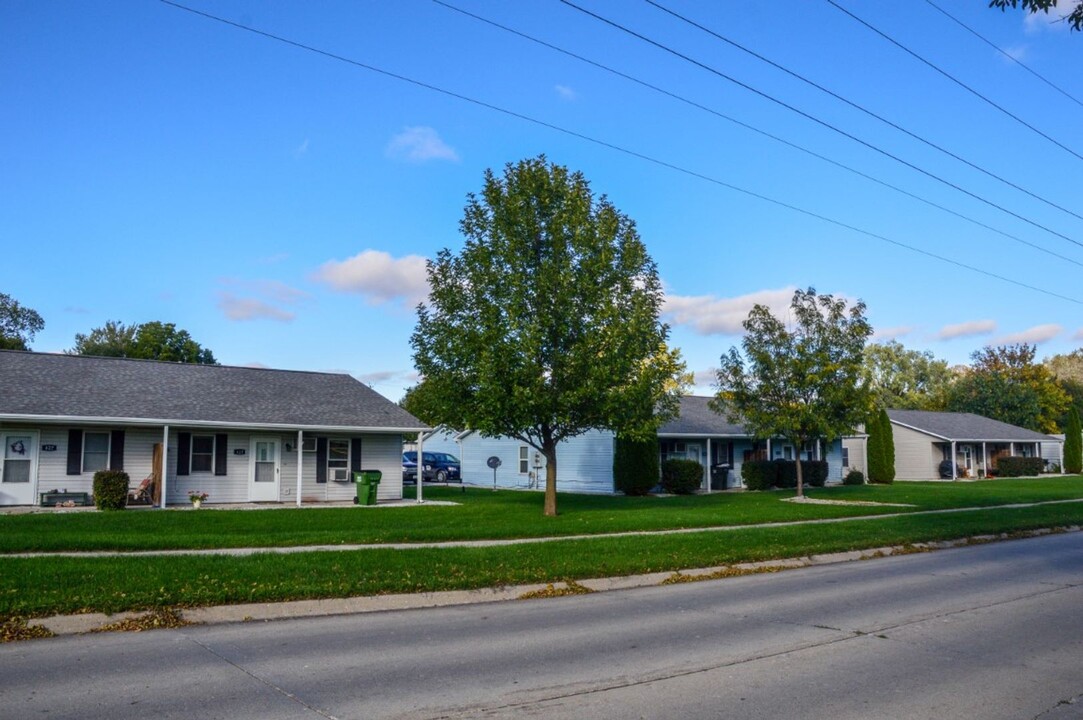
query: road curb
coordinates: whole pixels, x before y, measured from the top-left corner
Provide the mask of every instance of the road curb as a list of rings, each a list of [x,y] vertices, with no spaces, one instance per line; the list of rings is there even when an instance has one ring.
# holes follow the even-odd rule
[[[582,593],[582,589],[592,592],[605,592],[664,585],[672,583],[711,580],[733,576],[820,566],[955,548],[984,543],[1037,537],[1057,533],[1071,533],[1083,530],[1079,525],[990,535],[979,535],[947,541],[926,542],[775,560],[624,576],[585,579],[574,581],[575,588],[564,582],[527,584],[478,589],[263,603],[214,606],[179,610],[182,620],[189,624],[212,625],[280,620],[480,604],[523,599],[525,595],[540,597]],[[123,612],[112,615],[97,613],[53,616],[28,620],[28,626],[42,626],[57,636],[74,635],[97,631],[123,620],[138,620],[144,613]]]

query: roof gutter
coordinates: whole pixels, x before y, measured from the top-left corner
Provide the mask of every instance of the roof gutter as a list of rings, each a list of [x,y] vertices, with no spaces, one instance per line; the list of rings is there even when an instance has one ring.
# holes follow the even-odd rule
[[[23,422],[39,422],[56,424],[103,425],[125,424],[152,427],[160,427],[164,425],[185,427],[230,428],[261,430],[347,432],[411,433],[429,432],[432,428],[425,427],[403,427],[314,425],[279,423],[262,423],[146,418],[23,414],[1,413],[0,421]]]

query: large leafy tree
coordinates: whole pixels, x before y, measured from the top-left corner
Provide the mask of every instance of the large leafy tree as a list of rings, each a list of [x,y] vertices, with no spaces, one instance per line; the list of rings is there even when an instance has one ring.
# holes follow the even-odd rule
[[[684,369],[678,353],[667,346],[668,327],[658,321],[663,294],[656,267],[631,221],[603,196],[595,197],[583,175],[538,157],[507,165],[502,176],[487,170],[480,195],[470,194],[459,228],[466,239],[460,254],[444,249],[428,264],[429,302],[418,307],[418,321],[411,340],[417,369],[424,378],[424,406],[432,418],[454,427],[468,427],[484,435],[514,437],[542,452],[547,462],[544,513],[556,515],[557,443],[595,428],[608,428],[625,437],[646,438],[676,409],[680,388],[677,380]]]
[[[1009,7],[1014,8],[1021,7],[1025,10],[1034,13],[1042,12],[1048,15],[1052,11],[1058,8],[1058,0],[990,0],[989,6],[999,8],[1003,11]],[[1060,17],[1076,31],[1083,31],[1083,4],[1075,0],[1061,0],[1064,4],[1059,7],[1072,8],[1065,13],[1055,12],[1056,16]]]
[[[868,385],[863,381],[863,350],[872,330],[865,317],[865,304],[859,301],[848,309],[844,300],[818,294],[811,288],[795,292],[791,305],[792,327],[773,315],[767,306],[756,304],[744,322],[743,353],[735,347],[721,357],[718,375],[719,391],[712,404],[716,411],[728,415],[731,421],[743,423],[757,437],[784,437],[799,450],[814,439],[829,442],[851,432],[867,418],[870,406]],[[797,494],[803,496],[802,465],[797,462]]]
[[[971,354],[972,366],[952,385],[948,406],[950,410],[977,414],[1040,432],[1052,433],[1058,430],[1057,420],[1068,410],[1070,398],[1045,366],[1034,362],[1036,347],[1027,343],[992,347],[986,347]]]
[[[1069,353],[1055,355],[1044,360],[1042,364],[1052,373],[1060,387],[1069,397],[1069,408],[1074,408],[1077,413],[1083,413],[1083,349],[1077,349]],[[1065,428],[1068,421],[1067,411],[1057,419],[1058,427]]]
[[[906,349],[900,342],[892,340],[886,343],[872,343],[865,348],[865,367],[874,402],[884,408],[927,410],[942,410],[946,405],[949,388],[955,377],[947,362],[936,358],[932,352]]]
[[[212,352],[193,340],[188,331],[176,329],[175,324],[156,321],[127,326],[118,321],[109,321],[103,327],[94,329],[88,334],[77,334],[74,348],[70,352],[75,354],[146,359],[197,364],[217,364]]]
[[[1069,473],[1078,474],[1083,470],[1083,432],[1078,411],[1074,407],[1069,410],[1065,431],[1065,440],[1063,452],[1064,469]]]
[[[38,312],[22,305],[8,294],[0,293],[0,349],[21,350],[26,350],[36,334],[44,328],[44,321]]]

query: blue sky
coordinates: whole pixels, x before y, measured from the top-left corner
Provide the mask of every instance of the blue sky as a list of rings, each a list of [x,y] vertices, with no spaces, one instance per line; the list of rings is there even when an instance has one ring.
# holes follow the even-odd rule
[[[150,0],[45,3],[8,0],[0,5],[0,148],[0,232],[7,261],[0,264],[0,289],[40,312],[47,322],[32,348],[50,352],[72,347],[75,335],[112,320],[175,322],[227,364],[350,372],[395,401],[414,380],[409,343],[415,304],[425,293],[424,258],[461,246],[458,224],[467,193],[480,190],[483,171],[541,153],[582,173],[635,221],[667,287],[667,320],[690,368],[704,381],[721,353],[740,340],[740,323],[754,301],[783,309],[797,286],[864,300],[877,333],[959,364],[985,343],[1037,341],[1041,357],[1083,347],[1083,221],[961,164],[641,1],[575,0],[584,7],[779,99],[1027,219],[1021,220],[917,172],[692,64],[555,0],[514,3],[450,0],[451,4],[626,73],[993,227],[987,230],[688,105],[427,0],[322,3],[189,0],[192,8],[543,121],[939,255],[939,260],[578,138]],[[666,6],[1058,205],[1082,215],[1083,161],[948,81],[824,1],[754,3],[663,1]],[[838,2],[1074,152],[1083,155],[1083,36],[1045,18],[987,9],[985,0],[935,2],[1072,96],[1049,87],[923,2]],[[981,270],[1042,289],[1052,296],[987,276]]]

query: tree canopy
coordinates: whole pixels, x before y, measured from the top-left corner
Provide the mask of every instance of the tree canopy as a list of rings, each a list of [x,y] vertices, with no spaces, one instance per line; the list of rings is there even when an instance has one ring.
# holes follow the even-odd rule
[[[945,360],[936,359],[932,352],[906,349],[899,341],[869,344],[865,349],[865,369],[874,403],[883,408],[926,410],[942,410],[946,405],[949,388],[956,375]]]
[[[0,292],[0,349],[19,350],[27,350],[35,335],[43,329],[45,324],[40,314],[36,311],[20,304],[17,300],[6,294]]]
[[[668,327],[658,321],[663,295],[657,269],[630,218],[617,210],[605,196],[595,197],[584,175],[538,157],[505,166],[502,177],[488,170],[480,194],[470,194],[459,227],[466,241],[458,254],[444,248],[428,265],[429,301],[418,308],[418,320],[411,340],[416,368],[424,378],[426,417],[454,427],[474,429],[484,435],[513,437],[539,450],[547,460],[544,513],[556,515],[557,443],[595,428],[606,428],[630,438],[647,437],[677,408],[680,386],[676,380],[685,369],[678,352],[667,347]]]
[[[1043,433],[1057,432],[1057,421],[1067,411],[1070,398],[1045,366],[1034,362],[1036,347],[1026,344],[986,347],[971,354],[972,365],[952,386],[949,396],[948,410],[974,413]]]
[[[1034,13],[1042,12],[1048,15],[1052,10],[1058,6],[1058,0],[990,0],[989,7],[995,7],[1005,11],[1008,7],[1017,8],[1021,6],[1024,10]],[[1060,18],[1067,23],[1076,31],[1083,31],[1083,3],[1076,2],[1071,11]],[[1072,5],[1071,0],[1066,0],[1066,5]]]
[[[109,321],[102,327],[93,329],[89,334],[76,334],[75,345],[69,352],[75,354],[146,359],[197,364],[217,364],[212,352],[196,342],[186,330],[178,330],[174,324],[156,321],[133,325],[126,325],[118,321]]]
[[[829,442],[851,432],[867,418],[870,407],[868,386],[863,381],[864,348],[872,330],[865,317],[865,304],[859,301],[848,309],[844,300],[817,294],[813,288],[796,291],[791,303],[792,330],[763,304],[754,306],[744,324],[743,353],[735,347],[721,357],[718,375],[719,392],[711,404],[715,411],[727,415],[732,422],[741,422],[755,436],[764,438],[783,437],[793,444],[797,454],[813,439]],[[797,462],[797,487],[799,496],[803,494],[801,463]]]

